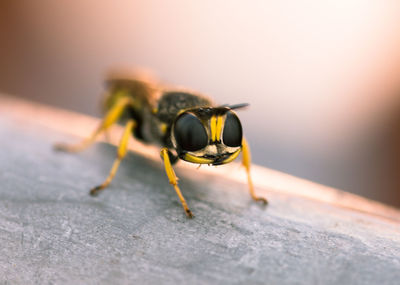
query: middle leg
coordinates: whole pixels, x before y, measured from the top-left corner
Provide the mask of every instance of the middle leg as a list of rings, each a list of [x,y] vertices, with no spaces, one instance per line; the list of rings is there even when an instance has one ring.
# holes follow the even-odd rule
[[[186,201],[181,192],[177,181],[178,179],[172,167],[170,160],[169,153],[168,149],[165,146],[161,151],[161,156],[164,162],[165,170],[169,180],[170,184],[172,184],[180,200],[183,207],[188,218],[192,218],[193,216],[192,212],[190,210],[187,205]]]
[[[129,138],[132,134],[133,129],[134,129],[136,124],[134,120],[130,119],[127,123],[125,127],[124,132],[121,138],[118,149],[117,153],[117,157],[114,162],[108,176],[104,182],[100,185],[93,188],[90,192],[91,195],[94,196],[98,194],[98,192],[104,189],[110,184],[116,173],[121,162],[126,155]]]

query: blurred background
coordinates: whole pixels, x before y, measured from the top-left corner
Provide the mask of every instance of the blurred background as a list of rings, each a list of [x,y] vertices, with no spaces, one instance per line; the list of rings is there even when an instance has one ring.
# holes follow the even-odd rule
[[[142,0],[122,1],[70,0],[38,0],[34,1],[2,0],[0,4],[0,92],[93,115],[100,116],[99,104],[105,75],[110,68],[119,67],[129,68],[144,67],[154,71],[162,80],[204,92],[220,103],[250,103],[251,107],[239,113],[253,151],[253,159],[255,163],[400,207],[400,0],[348,0],[326,1],[311,0],[285,1],[278,0],[230,1],[207,0],[199,1],[172,0],[168,1]]]

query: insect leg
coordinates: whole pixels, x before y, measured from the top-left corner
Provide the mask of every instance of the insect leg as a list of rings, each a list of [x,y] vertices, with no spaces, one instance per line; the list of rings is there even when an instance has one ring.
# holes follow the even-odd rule
[[[166,149],[165,147],[161,149],[161,156],[164,162],[165,170],[169,180],[170,184],[172,184],[179,198],[187,216],[192,219],[193,215],[188,207],[186,202],[178,186],[177,178],[175,173],[172,167],[169,156],[169,152],[167,148]]]
[[[265,204],[269,203],[268,202],[265,198],[261,197],[258,197],[255,193],[253,184],[250,172],[251,158],[250,150],[247,142],[245,138],[243,136],[242,147],[242,163],[245,168],[247,174],[249,189],[250,194],[252,198],[256,201],[261,201]]]
[[[90,194],[94,196],[95,195],[100,191],[107,187],[111,182],[115,175],[121,162],[125,156],[127,152],[127,149],[129,138],[132,134],[132,132],[136,124],[134,120],[130,119],[127,123],[125,127],[124,132],[121,138],[118,149],[117,153],[117,157],[114,162],[107,178],[106,179],[102,184],[91,189]]]
[[[133,100],[129,97],[121,97],[108,112],[101,123],[93,133],[87,138],[76,144],[71,144],[73,145],[67,144],[59,143],[55,145],[55,149],[63,151],[72,152],[77,152],[83,150],[89,146],[94,143],[99,134],[105,131],[112,125],[118,121],[126,107],[133,104]]]

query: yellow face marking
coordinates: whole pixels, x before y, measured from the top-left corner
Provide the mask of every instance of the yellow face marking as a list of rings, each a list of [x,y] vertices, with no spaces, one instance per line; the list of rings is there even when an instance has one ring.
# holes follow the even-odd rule
[[[236,159],[241,151],[241,149],[239,149],[236,151],[229,157],[222,162],[224,164],[229,163]]]
[[[219,141],[221,140],[222,127],[223,123],[223,118],[222,116],[218,116],[216,122],[216,140]]]
[[[210,120],[211,137],[211,141],[216,141],[217,133],[217,118],[216,116],[212,116]]]
[[[205,164],[212,164],[214,160],[200,157],[197,157],[190,154],[185,154],[184,160],[194,163]]]
[[[219,141],[221,140],[221,136],[223,123],[224,120],[222,116],[212,116],[210,120],[211,137],[211,141],[216,142],[214,141]]]

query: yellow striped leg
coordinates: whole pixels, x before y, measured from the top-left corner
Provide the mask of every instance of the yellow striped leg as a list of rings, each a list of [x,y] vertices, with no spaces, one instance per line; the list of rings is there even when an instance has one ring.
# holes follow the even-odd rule
[[[94,196],[98,194],[98,192],[102,190],[108,186],[111,182],[115,175],[122,160],[126,155],[129,138],[132,134],[132,132],[136,124],[134,120],[129,120],[126,125],[125,129],[120,141],[117,153],[117,157],[113,164],[108,176],[104,182],[102,184],[91,189],[90,194]]]
[[[179,198],[187,216],[192,219],[193,215],[188,207],[186,202],[178,186],[177,178],[171,164],[168,153],[168,149],[166,148],[162,148],[161,152],[161,156],[164,162],[165,170],[169,180],[170,184],[172,184]]]
[[[242,147],[242,163],[244,166],[246,170],[248,181],[249,189],[251,197],[256,201],[261,201],[265,204],[269,203],[268,202],[267,199],[266,199],[262,197],[258,197],[255,193],[253,184],[250,173],[251,157],[250,150],[247,142],[245,138],[243,136]]]
[[[118,121],[126,107],[133,104],[132,98],[128,97],[121,97],[114,105],[106,115],[98,128],[87,138],[76,144],[67,144],[61,143],[55,144],[54,149],[58,150],[70,152],[77,152],[83,150],[89,146],[94,143],[99,134],[105,131],[112,125]]]

